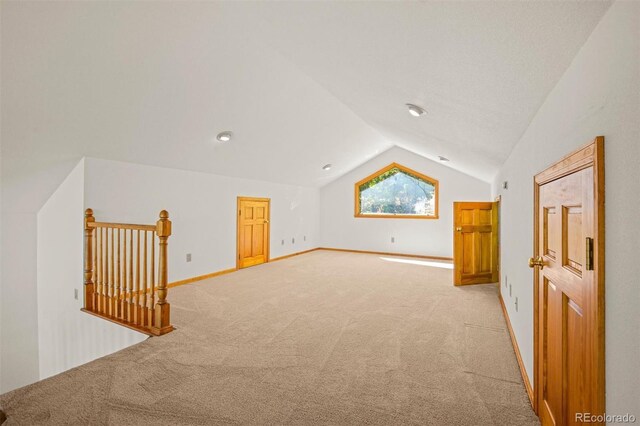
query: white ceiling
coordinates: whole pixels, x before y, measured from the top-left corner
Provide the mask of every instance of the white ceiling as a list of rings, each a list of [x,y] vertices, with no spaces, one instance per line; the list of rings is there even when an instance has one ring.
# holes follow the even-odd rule
[[[491,180],[525,130],[547,95],[559,79],[609,6],[611,2],[500,2],[423,1],[419,2],[281,2],[246,6],[245,15],[259,17],[255,31],[261,35],[257,38],[285,55],[366,121],[395,144],[433,159],[440,154],[451,159],[451,166],[487,181]],[[428,110],[428,116],[413,120],[407,113],[404,103],[414,103]]]
[[[610,3],[604,2],[521,3],[465,2],[267,2],[2,2],[2,179],[34,173],[83,155],[318,187],[395,144],[433,159],[439,154],[451,158],[451,166],[482,179],[490,180]],[[419,120],[408,116],[404,105],[407,101],[424,106],[430,113]],[[214,143],[216,133],[230,129],[236,134],[231,144]],[[335,164],[330,173],[320,170],[325,163]]]

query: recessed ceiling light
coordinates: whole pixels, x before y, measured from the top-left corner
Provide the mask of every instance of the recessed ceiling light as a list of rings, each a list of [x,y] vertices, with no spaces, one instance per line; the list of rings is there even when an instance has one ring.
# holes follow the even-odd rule
[[[326,171],[331,169],[332,165],[330,164],[327,164],[321,168]]]
[[[232,132],[228,131],[224,131],[224,132],[219,133],[216,138],[219,141],[223,142],[227,142],[231,140],[232,136]]]
[[[443,162],[446,162],[451,161],[449,159],[443,156],[438,156],[439,160]]]
[[[424,109],[416,105],[407,103],[406,105],[408,108],[410,114],[415,117],[419,117],[425,114],[426,112]]]

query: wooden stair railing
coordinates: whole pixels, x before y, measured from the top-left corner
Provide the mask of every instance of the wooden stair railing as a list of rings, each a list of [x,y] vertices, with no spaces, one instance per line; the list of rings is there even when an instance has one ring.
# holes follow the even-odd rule
[[[168,239],[171,234],[171,222],[167,211],[162,210],[156,225],[142,225],[96,222],[91,209],[86,209],[84,222],[85,228],[84,275],[84,311],[108,320],[150,335],[163,335],[173,330],[170,320],[170,306],[167,300],[167,253]],[[156,255],[156,235],[158,248]]]

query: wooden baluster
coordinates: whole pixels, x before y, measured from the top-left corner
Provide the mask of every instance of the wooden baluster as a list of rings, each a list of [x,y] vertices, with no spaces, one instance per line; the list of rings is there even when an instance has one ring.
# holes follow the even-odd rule
[[[102,238],[102,228],[96,228],[98,247],[97,254],[98,252],[98,257],[97,261],[98,265],[98,275],[97,298],[97,304],[96,306],[97,312],[101,312],[101,303],[102,299],[101,292],[102,294],[103,273],[102,250],[103,245]]]
[[[120,290],[121,266],[121,249],[120,236],[121,234],[120,229],[117,229],[117,256],[116,263],[115,286],[114,309],[114,316],[117,318],[121,318]],[[116,229],[113,230],[116,231]]]
[[[109,305],[110,315],[114,317],[116,316],[115,301],[115,286],[116,274],[114,266],[115,264],[115,259],[114,255],[115,251],[115,234],[116,228],[111,228],[111,257],[110,272],[110,292]]]
[[[102,228],[102,234],[103,246],[102,255],[103,269],[102,267],[103,274],[102,285],[101,304],[102,314],[108,314],[108,310],[107,305],[108,300],[106,296],[108,289],[108,234],[106,228]]]
[[[121,315],[123,320],[128,321],[127,295],[127,231],[125,228],[123,231],[123,263],[121,284],[122,290],[121,311]]]
[[[106,250],[106,258],[105,256],[106,264],[106,269],[105,267],[106,274],[105,305],[105,314],[110,316],[110,288],[112,283],[111,278],[110,249],[111,251],[109,236],[109,228],[105,228]]]
[[[110,261],[109,256],[110,252],[109,241],[109,228],[104,228],[105,236],[105,276],[106,276],[105,280],[104,297],[105,301],[104,308],[104,314],[108,316],[110,315],[109,309],[109,305],[110,301],[109,296],[109,287],[111,282],[110,277]]]
[[[167,251],[168,239],[171,234],[171,223],[168,212],[165,210],[160,211],[160,218],[156,224],[156,232],[159,238],[158,283],[158,301],[155,307],[155,312],[154,325],[151,329],[152,333],[156,335],[161,335],[171,331],[173,329],[170,323],[170,304],[166,301],[167,293],[167,282],[168,278],[167,267]]]
[[[94,280],[94,311],[98,311],[99,307],[99,295],[100,275],[99,252],[100,243],[99,240],[99,228],[95,228],[94,233],[94,241],[95,245],[94,256],[95,279]]]
[[[109,277],[109,235],[108,228],[103,228],[105,244],[104,257],[103,259],[105,264],[104,266],[105,278],[103,285],[103,298],[104,302],[103,307],[103,314],[109,316],[109,303],[108,292],[110,280]]]
[[[101,302],[102,280],[103,276],[102,271],[102,228],[96,228],[97,252],[97,267],[98,275],[96,293],[96,311],[100,313],[101,307]]]
[[[156,284],[155,279],[155,232],[151,232],[151,256],[150,279],[151,294],[150,297],[149,321],[148,323],[151,328],[154,324],[154,316],[155,294],[155,288]]]
[[[96,230],[99,236],[99,250],[98,255],[99,269],[99,273],[98,298],[98,303],[97,307],[99,312],[103,311],[102,310],[102,295],[104,279],[104,264],[102,259],[103,257],[103,228],[97,228]]]
[[[84,278],[84,307],[88,310],[94,310],[94,282],[93,278],[94,274],[94,266],[93,259],[94,261],[93,248],[93,228],[90,227],[90,223],[95,222],[92,209],[88,208],[85,212],[85,255]]]
[[[140,267],[140,230],[137,231],[136,248],[136,267],[135,290],[135,320],[136,324],[141,325],[140,304],[140,278],[141,274]]]
[[[94,282],[93,303],[93,310],[96,311],[98,310],[99,302],[98,284],[99,282],[99,268],[98,255],[99,243],[98,239],[99,235],[99,228],[94,228],[94,252],[93,250],[94,258],[93,264],[94,274]]]
[[[148,291],[147,270],[147,266],[148,262],[147,253],[148,239],[147,237],[148,233],[145,229],[144,235],[143,266],[143,280],[142,307],[141,324],[139,325],[145,326],[149,326],[147,319],[148,319],[147,296],[148,298],[147,289]]]
[[[105,263],[105,273],[104,290],[103,294],[104,300],[103,312],[107,317],[109,314],[109,293],[110,277],[109,249],[110,251],[109,242],[109,229],[104,227],[105,245],[105,255],[104,259]]]
[[[135,317],[133,301],[134,294],[133,291],[133,281],[134,277],[133,272],[133,230],[130,230],[130,237],[129,244],[130,242],[129,263],[129,273],[128,294],[129,298],[128,303],[128,322],[135,322]]]
[[[109,275],[109,263],[108,259],[109,251],[109,242],[108,229],[103,227],[104,250],[103,254],[104,270],[103,291],[102,295],[103,301],[102,310],[103,308],[103,314],[108,315],[108,297]]]
[[[127,289],[126,285],[127,281],[126,279],[127,275],[127,245],[126,241],[127,233],[125,228],[123,231],[123,257],[122,264],[121,287],[121,302],[120,300],[121,317],[123,320],[127,320],[126,297],[127,293]]]
[[[110,275],[109,265],[110,267],[109,260],[109,229],[104,227],[105,239],[105,258],[104,256],[105,264],[105,276],[103,298],[104,296],[104,305],[103,307],[104,311],[103,313],[108,316],[109,314],[109,292],[110,278],[109,273]]]

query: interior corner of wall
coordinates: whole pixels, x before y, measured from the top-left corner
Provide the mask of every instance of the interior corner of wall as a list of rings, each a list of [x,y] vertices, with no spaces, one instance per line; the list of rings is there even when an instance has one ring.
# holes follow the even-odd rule
[[[82,157],[65,177],[53,192],[49,196],[49,197],[40,207],[36,213],[36,218],[39,216],[41,211],[48,205],[50,201],[59,190],[66,185],[69,180],[77,173],[80,173],[82,176],[83,187],[84,187],[85,173],[85,158],[87,157]],[[83,200],[84,198],[84,192],[83,194]]]

